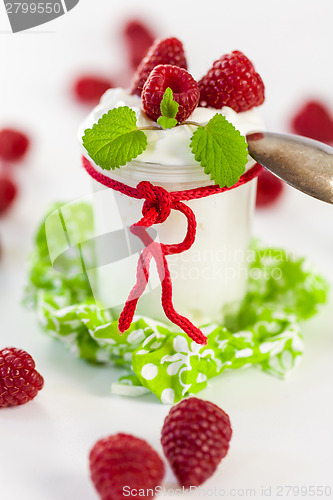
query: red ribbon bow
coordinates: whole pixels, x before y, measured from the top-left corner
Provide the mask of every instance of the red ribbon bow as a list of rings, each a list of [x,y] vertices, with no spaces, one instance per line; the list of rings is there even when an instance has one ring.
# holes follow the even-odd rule
[[[193,212],[188,206],[181,202],[173,199],[172,193],[167,192],[163,187],[153,186],[150,182],[144,181],[138,184],[137,189],[141,197],[145,199],[142,211],[143,216],[141,220],[131,226],[131,232],[139,236],[145,245],[138,262],[136,283],[130,293],[119,319],[118,329],[123,332],[129,328],[132,322],[138,300],[145,290],[149,277],[150,262],[153,256],[155,260],[162,288],[162,306],[167,318],[182,329],[197,343],[206,344],[208,340],[199,329],[191,323],[189,319],[177,313],[174,308],[172,301],[172,283],[166,255],[181,253],[190,248],[195,241],[196,227],[196,220]],[[138,228],[147,228],[155,224],[164,222],[170,214],[171,209],[178,210],[186,216],[188,224],[186,236],[182,242],[169,245],[153,241],[146,231],[138,231]]]

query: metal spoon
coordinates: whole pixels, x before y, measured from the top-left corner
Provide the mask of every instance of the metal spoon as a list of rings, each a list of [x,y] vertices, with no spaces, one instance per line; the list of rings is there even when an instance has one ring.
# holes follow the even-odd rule
[[[299,136],[266,132],[249,134],[246,138],[248,145],[248,152],[252,158],[270,172],[295,188],[313,197],[328,203],[333,204],[333,148],[314,140]]]

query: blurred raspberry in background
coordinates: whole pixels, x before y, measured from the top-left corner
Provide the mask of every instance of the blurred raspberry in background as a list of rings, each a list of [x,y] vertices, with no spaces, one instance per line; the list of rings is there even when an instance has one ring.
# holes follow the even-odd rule
[[[15,165],[23,160],[30,147],[30,139],[26,134],[19,130],[11,128],[4,128],[0,130],[0,159],[3,163],[0,166],[0,217],[6,214],[13,204],[17,196],[18,191],[16,181],[14,177]]]
[[[0,174],[0,216],[2,216],[10,207],[14,201],[16,197],[17,193],[17,189],[14,180],[7,174]]]
[[[256,206],[262,208],[271,205],[277,201],[282,193],[284,188],[284,183],[278,178],[263,168],[258,177],[257,191]]]
[[[125,73],[125,78],[118,75],[118,77],[114,74],[109,77],[104,77],[94,73],[93,71],[79,75],[77,77],[72,84],[71,94],[77,102],[86,105],[93,106],[97,104],[102,96],[109,88],[129,85],[133,73],[152,44],[156,37],[149,27],[141,21],[137,19],[130,19],[123,24],[120,34],[120,43],[124,45],[126,57],[124,61],[126,67],[121,70]],[[126,85],[124,79],[127,81]]]
[[[112,81],[106,78],[90,74],[92,75],[83,75],[77,78],[73,85],[73,94],[77,100],[81,103],[91,105],[99,104],[98,103],[102,95],[110,88],[114,86]]]
[[[304,136],[329,144],[333,144],[333,115],[328,106],[318,100],[309,100],[299,109],[291,119],[290,128],[295,133]]]
[[[29,140],[27,136],[23,133],[17,130],[10,128],[5,128],[0,131],[0,159],[5,161],[12,162],[20,161],[27,151],[29,147]]]
[[[135,70],[156,38],[155,34],[141,21],[137,19],[129,20],[124,26],[122,32],[125,44],[127,50],[129,61],[133,70]]]

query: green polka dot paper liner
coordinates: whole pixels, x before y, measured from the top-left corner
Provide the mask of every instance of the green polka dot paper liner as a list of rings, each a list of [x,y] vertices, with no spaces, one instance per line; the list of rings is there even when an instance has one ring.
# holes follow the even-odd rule
[[[165,404],[176,403],[189,394],[196,394],[207,386],[208,380],[228,370],[233,370],[255,365],[263,371],[282,378],[288,376],[297,366],[303,354],[304,346],[300,323],[316,314],[320,305],[326,302],[328,291],[328,284],[309,264],[306,259],[292,256],[282,249],[264,248],[255,243],[253,247],[253,257],[250,267],[247,294],[238,312],[227,314],[224,325],[210,324],[202,327],[202,331],[208,338],[208,343],[204,346],[195,343],[185,334],[168,325],[143,316],[135,316],[132,325],[124,335],[119,334],[117,320],[110,311],[95,301],[85,269],[88,260],[94,261],[93,234],[93,213],[91,205],[82,202],[67,204],[64,208],[58,205],[43,222],[36,237],[35,246],[30,263],[29,283],[26,294],[26,302],[36,310],[40,324],[47,333],[63,342],[74,355],[93,363],[109,363],[123,368],[119,380],[111,386],[111,393],[133,397],[152,392]],[[73,242],[87,242],[84,246],[79,243],[73,246]],[[50,237],[58,234],[57,238],[50,242]]]

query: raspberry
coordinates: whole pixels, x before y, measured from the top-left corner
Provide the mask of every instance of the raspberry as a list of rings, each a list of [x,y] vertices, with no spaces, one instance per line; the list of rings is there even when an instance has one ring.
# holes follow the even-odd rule
[[[15,198],[16,198],[17,190],[16,186],[11,178],[7,176],[0,176],[0,215],[7,211],[7,210],[12,204]]]
[[[162,482],[165,470],[163,462],[155,450],[145,441],[130,435],[120,433],[120,434],[110,436],[98,441],[91,450],[89,458],[91,477],[96,489],[100,495],[102,500],[116,500],[124,498],[123,492],[126,492],[124,488],[126,485],[130,492],[132,489],[141,490],[155,489]],[[153,494],[141,495],[144,498],[153,497]]]
[[[187,69],[187,64],[182,43],[176,38],[168,38],[161,40],[156,40],[150,48],[147,54],[141,62],[136,71],[131,88],[131,93],[141,96],[143,87],[151,72],[155,67],[162,64],[166,66],[166,64],[180,67],[181,68]]]
[[[74,95],[79,102],[86,104],[93,104],[98,103],[101,97],[107,90],[113,86],[111,81],[102,77],[91,75],[84,75],[76,80],[74,83],[73,90]]]
[[[208,107],[209,106],[220,110],[223,106],[229,106],[237,112],[245,111],[264,103],[264,84],[259,74],[255,72],[254,67],[249,59],[240,51],[233,51],[232,53],[222,56],[219,60],[215,61],[212,67],[204,77],[198,83],[200,91],[200,106]]]
[[[133,68],[135,70],[143,58],[154,41],[155,37],[147,27],[139,20],[131,20],[124,26],[123,32],[130,60],[131,65]]]
[[[193,78],[185,69],[170,65],[159,65],[151,72],[143,88],[142,95],[142,100],[143,108],[149,117],[156,121],[161,114],[160,105],[166,88],[170,87],[173,92],[173,99],[180,105],[176,117],[179,123],[186,120],[192,113],[197,106],[200,96],[197,82]]]
[[[259,207],[267,206],[275,202],[280,196],[284,188],[284,183],[278,178],[263,168],[258,177],[257,192],[256,202],[256,206]]]
[[[325,105],[318,101],[307,101],[293,118],[291,124],[292,129],[295,133],[326,143],[333,143],[333,116],[330,115],[329,111]]]
[[[41,390],[44,384],[43,378],[35,369],[35,362],[29,354],[23,350],[15,348],[5,348],[0,351],[0,408],[12,406],[22,405],[35,398],[39,390]]]
[[[186,487],[199,486],[213,474],[221,460],[227,453],[232,433],[229,417],[222,409],[210,402],[194,398],[184,400],[172,408],[165,420],[163,427],[161,440],[165,454],[180,484]]]
[[[27,136],[23,133],[13,129],[8,128],[0,130],[0,159],[6,161],[15,162],[20,160],[24,155],[28,149],[29,145],[29,140]]]

